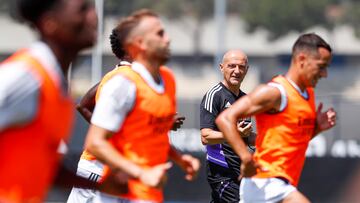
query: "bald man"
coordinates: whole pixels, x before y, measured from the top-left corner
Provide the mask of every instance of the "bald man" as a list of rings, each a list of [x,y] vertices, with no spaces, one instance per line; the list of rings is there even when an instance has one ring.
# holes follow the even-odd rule
[[[208,182],[212,190],[211,194],[212,202],[239,202],[239,182],[238,178],[240,174],[240,159],[225,140],[223,134],[219,130],[215,123],[215,119],[222,111],[231,106],[234,102],[246,94],[240,88],[243,80],[249,68],[247,55],[240,50],[229,50],[223,57],[222,63],[219,66],[223,76],[223,80],[211,88],[203,97],[200,108],[200,119],[201,139],[207,150],[207,170]],[[255,139],[255,135],[252,131],[251,117],[238,122],[238,129],[245,142],[249,147],[249,151],[253,150],[252,146]]]

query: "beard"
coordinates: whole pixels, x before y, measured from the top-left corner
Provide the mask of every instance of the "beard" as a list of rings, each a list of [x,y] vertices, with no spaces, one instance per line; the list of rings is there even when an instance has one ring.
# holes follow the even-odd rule
[[[168,62],[168,59],[169,61],[171,55],[170,50],[169,48],[165,48],[160,50],[158,50],[155,54],[154,52],[155,58],[157,58],[159,62],[159,63],[163,65]]]

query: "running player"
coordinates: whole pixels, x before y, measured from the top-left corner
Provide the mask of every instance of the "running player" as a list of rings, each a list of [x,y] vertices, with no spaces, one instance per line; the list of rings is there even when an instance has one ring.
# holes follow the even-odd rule
[[[82,155],[79,161],[77,170],[77,174],[88,179],[96,182],[101,180],[103,172],[103,164],[85,150]],[[127,37],[124,36],[128,33],[125,33],[120,30],[120,26],[116,26],[113,30],[110,36],[110,42],[113,54],[121,61],[115,68],[116,69],[124,67],[130,67],[132,59],[128,56],[123,48],[124,44],[123,40]],[[95,105],[96,101],[96,93],[98,89],[99,83],[97,83],[86,93],[80,102],[77,106],[77,109],[85,119],[90,123],[90,122]],[[71,192],[68,198],[67,203],[81,203],[92,202],[96,194],[95,190],[74,187]],[[181,127],[185,118],[180,116],[176,118],[172,128],[172,130],[176,130]]]
[[[327,76],[327,68],[331,60],[331,48],[323,39],[314,33],[301,35],[294,44],[292,52],[292,60],[288,72],[283,76],[276,76],[268,84],[260,86],[252,92],[239,100],[229,108],[219,115],[215,122],[242,161],[241,168],[241,173],[245,178],[241,181],[240,190],[240,202],[294,202],[309,203],[308,199],[296,189],[304,163],[306,151],[309,141],[322,131],[332,128],[336,122],[336,112],[331,108],[322,113],[322,103],[320,103],[316,111],[314,89],[319,79]],[[256,149],[254,156],[249,153],[246,146],[240,137],[236,127],[237,119],[256,115],[257,132]]]
[[[98,182],[100,181],[103,173],[103,164],[97,160],[86,151],[84,151],[78,163],[77,171],[77,175],[84,177],[91,181]],[[116,27],[112,32],[109,38],[111,47],[114,54],[120,61],[118,65],[116,65],[115,69],[127,66],[131,66],[131,60],[125,52],[123,48],[123,41],[124,37],[122,31],[121,33]],[[91,88],[90,88],[78,105],[77,104],[77,109],[86,121],[90,122],[95,105],[95,100],[96,94],[99,84],[98,83]],[[96,190],[76,187],[73,187],[70,193],[68,198],[67,203],[87,203],[92,202],[96,194]]]
[[[101,194],[96,197],[98,202],[120,201],[129,202],[135,201],[154,202],[163,202],[162,187],[164,183],[166,171],[171,166],[166,162],[170,157],[186,171],[186,178],[190,180],[194,178],[199,168],[199,161],[189,155],[181,155],[169,145],[168,134],[174,121],[175,109],[175,82],[171,71],[163,65],[169,57],[169,40],[157,15],[147,10],[141,10],[124,19],[118,26],[120,31],[129,33],[125,39],[125,50],[133,60],[132,66],[115,69],[106,75],[101,82],[98,89],[95,109],[92,118],[85,145],[87,151],[107,166],[104,172],[106,177],[109,170],[114,171],[123,170],[133,178],[129,182],[129,193],[118,197]]]
[[[73,103],[67,91],[67,83],[65,79],[71,62],[82,49],[90,47],[96,39],[96,16],[94,7],[85,0],[51,0],[47,1],[37,0],[17,0],[16,4],[19,16],[37,30],[41,39],[28,48],[20,50],[0,64],[0,157],[2,162],[0,169],[1,180],[0,185],[0,202],[42,202],[57,173],[61,156],[57,151],[61,140],[66,140],[70,133],[73,119]],[[95,187],[93,183],[80,178],[69,182],[77,181],[78,186]],[[63,175],[63,182],[69,180]]]

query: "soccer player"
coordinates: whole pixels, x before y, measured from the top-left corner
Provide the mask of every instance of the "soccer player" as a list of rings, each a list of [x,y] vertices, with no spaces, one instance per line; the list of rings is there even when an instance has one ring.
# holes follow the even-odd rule
[[[200,107],[200,126],[202,143],[206,145],[207,153],[207,177],[211,190],[212,202],[239,202],[239,186],[240,182],[238,178],[240,174],[240,159],[225,140],[223,135],[216,126],[215,121],[216,117],[224,110],[229,107],[238,99],[245,95],[246,95],[240,88],[243,80],[249,68],[247,56],[240,50],[231,50],[226,52],[220,65],[220,69],[223,75],[223,80],[209,90],[203,97]],[[254,144],[255,137],[255,133],[252,132],[251,122],[251,118],[249,118],[238,122],[239,131],[247,145]]]
[[[124,170],[130,176],[128,193],[120,196],[110,196],[102,193],[94,198],[99,202],[114,202],[118,201],[131,202],[163,202],[162,186],[166,178],[166,172],[171,166],[167,161],[170,157],[186,171],[186,178],[190,180],[194,178],[199,168],[199,161],[189,155],[181,155],[169,145],[168,133],[173,124],[176,107],[175,92],[175,82],[171,71],[162,65],[168,60],[170,55],[169,48],[170,41],[164,30],[161,22],[157,15],[147,10],[142,10],[134,13],[123,20],[118,26],[120,32],[130,33],[125,37],[124,49],[133,60],[131,67],[124,67],[113,70],[103,78],[98,88],[95,109],[91,119],[91,124],[87,136],[85,147],[88,152],[106,165],[104,176],[110,171]]]
[[[323,112],[321,102],[316,110],[314,89],[320,78],[327,77],[327,68],[331,60],[331,47],[318,35],[311,33],[301,35],[293,46],[291,63],[287,73],[275,77],[267,84],[261,85],[252,92],[239,100],[229,108],[220,114],[216,121],[216,123],[234,150],[241,157],[241,173],[244,177],[241,182],[240,189],[240,202],[295,202],[308,203],[309,201],[303,194],[296,189],[305,159],[305,154],[309,141],[322,131],[332,128],[336,122],[336,112],[331,108]],[[248,152],[246,146],[240,136],[236,127],[236,122],[241,118],[247,117],[256,115],[257,132],[256,151],[254,155]]]
[[[82,155],[78,163],[77,172],[78,175],[88,179],[89,180],[95,182],[100,182],[103,172],[103,164],[85,150]],[[112,31],[109,38],[111,47],[114,54],[120,61],[118,65],[116,65],[115,69],[127,66],[131,66],[131,60],[125,52],[123,48],[124,33],[115,28]],[[88,91],[77,106],[77,109],[86,121],[90,122],[95,105],[96,94],[99,84],[98,83],[88,90]],[[73,187],[70,193],[68,198],[67,203],[85,203],[92,202],[96,194],[96,190],[76,187]]]
[[[103,164],[85,150],[82,154],[78,164],[77,173],[79,175],[95,182],[100,181],[103,173]],[[121,61],[118,65],[116,65],[115,69],[125,67],[131,67],[132,60],[126,53],[124,49],[124,40],[127,34],[118,29],[121,27],[119,25],[112,30],[110,37],[110,42],[113,54]],[[90,123],[93,111],[95,106],[96,100],[96,93],[98,89],[99,83],[98,83],[88,90],[77,106],[77,110],[79,111],[86,121]],[[74,187],[71,192],[68,198],[67,203],[71,203],[92,202],[96,195],[96,191],[92,189],[87,189]],[[185,117],[180,116],[176,117],[175,121],[171,129],[176,131],[181,126]]]
[[[82,49],[92,46],[95,41],[97,21],[94,7],[85,0],[17,0],[16,5],[20,17],[38,31],[40,40],[29,47],[17,52],[0,64],[0,157],[2,162],[0,169],[1,180],[0,185],[0,202],[43,202],[47,192],[57,173],[61,156],[57,151],[61,140],[66,140],[69,135],[73,121],[73,103],[67,91],[67,83],[65,79],[71,62]],[[96,187],[97,185],[74,176],[75,179],[69,182],[77,181],[78,186]],[[62,182],[66,182],[68,176],[63,176]]]

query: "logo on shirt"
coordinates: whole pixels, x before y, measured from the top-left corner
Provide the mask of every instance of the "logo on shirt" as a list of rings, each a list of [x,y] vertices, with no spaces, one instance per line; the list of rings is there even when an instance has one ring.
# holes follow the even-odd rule
[[[231,105],[228,101],[225,106],[225,108],[229,108]]]
[[[154,130],[154,134],[160,134],[168,132],[170,129],[174,120],[174,116],[172,113],[171,115],[165,116],[160,116],[150,115],[150,118],[148,122],[148,125],[153,127]]]
[[[298,117],[298,125],[301,129],[302,127],[302,134],[308,135],[312,135],[314,131],[316,120],[317,119],[311,118],[306,118]]]

